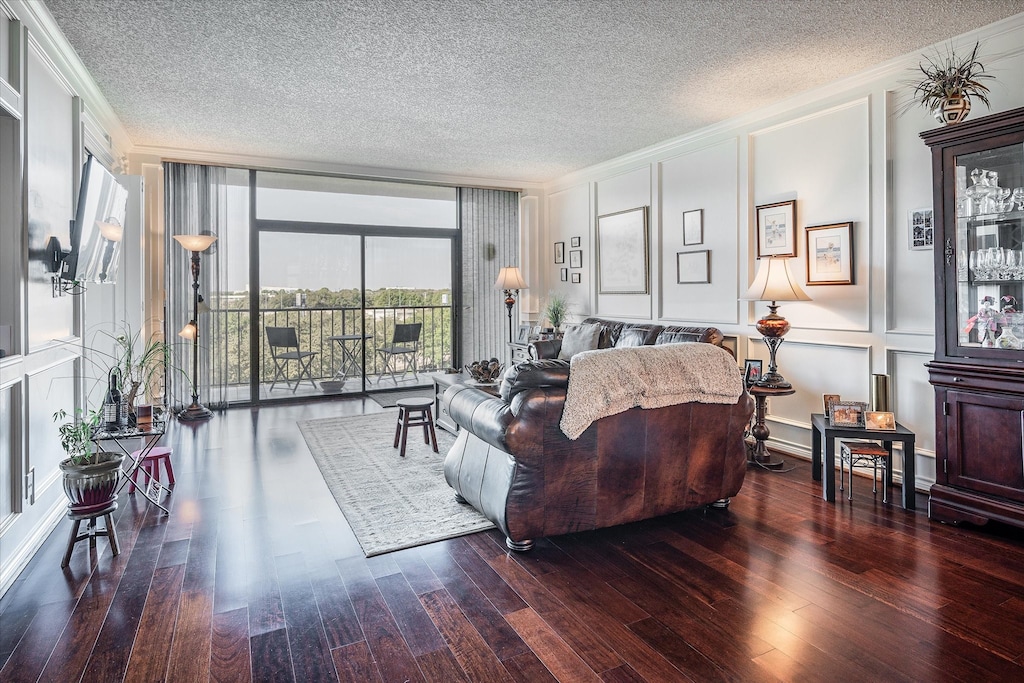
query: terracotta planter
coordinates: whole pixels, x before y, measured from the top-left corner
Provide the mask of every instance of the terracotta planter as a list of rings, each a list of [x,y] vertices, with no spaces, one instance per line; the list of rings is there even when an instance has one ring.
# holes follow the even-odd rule
[[[79,465],[73,464],[70,458],[60,462],[60,468],[64,474],[63,483],[65,492],[70,502],[70,508],[76,512],[83,512],[102,509],[116,498],[116,490],[121,474],[121,465],[124,455],[116,453],[102,452],[97,455],[98,462],[94,464]]]
[[[945,98],[941,105],[935,108],[932,113],[940,122],[946,125],[951,125],[959,123],[966,119],[970,111],[971,107],[970,99],[964,95],[958,95]]]

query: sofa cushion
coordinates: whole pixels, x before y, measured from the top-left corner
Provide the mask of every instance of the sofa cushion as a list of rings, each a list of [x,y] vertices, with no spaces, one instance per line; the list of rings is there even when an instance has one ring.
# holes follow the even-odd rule
[[[601,327],[597,324],[580,324],[567,327],[562,339],[561,346],[557,358],[567,360],[577,353],[597,349],[600,339]]]
[[[625,324],[622,329],[614,348],[627,348],[651,345],[654,343],[659,334],[663,329],[661,325],[647,324]]]
[[[624,324],[623,322],[593,317],[588,317],[581,322],[584,324],[598,324],[601,328],[601,332],[598,349],[611,348],[615,346]]]

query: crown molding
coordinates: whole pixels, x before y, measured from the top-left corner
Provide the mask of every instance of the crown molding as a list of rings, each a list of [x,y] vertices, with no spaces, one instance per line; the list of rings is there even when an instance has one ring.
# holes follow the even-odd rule
[[[993,41],[1008,33],[1024,29],[1024,12],[878,64],[862,71],[807,91],[802,92],[775,103],[685,134],[570,173],[545,184],[545,191],[552,193],[585,182],[598,180],[619,174],[635,167],[660,161],[665,157],[680,154],[693,144],[705,145],[721,137],[731,137],[750,127],[764,128],[773,125],[772,120],[814,105],[834,106],[840,98],[857,97],[867,93],[861,92],[899,76],[906,76],[906,72],[916,68],[920,62],[922,53],[942,45]],[[1024,46],[992,56],[993,61],[1024,52]]]
[[[110,138],[112,157],[116,158],[131,149],[132,142],[126,130],[97,84],[55,21],[43,2],[26,0],[5,0],[10,9],[28,30],[33,40],[55,66],[77,96],[82,99],[89,114]]]
[[[163,161],[174,161],[247,168],[272,171],[297,171],[318,174],[433,184],[460,187],[471,187],[506,190],[536,194],[543,192],[543,183],[505,179],[455,175],[398,169],[354,165],[306,160],[234,154],[159,146],[138,145],[131,148],[131,161],[147,162],[156,159]]]

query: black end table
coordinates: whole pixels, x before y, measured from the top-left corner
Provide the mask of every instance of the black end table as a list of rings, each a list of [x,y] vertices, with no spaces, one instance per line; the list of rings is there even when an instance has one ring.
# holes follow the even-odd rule
[[[903,444],[902,481],[902,507],[907,510],[916,510],[915,491],[915,434],[897,422],[895,430],[875,430],[863,428],[831,426],[827,417],[823,414],[812,414],[812,475],[814,481],[822,481],[823,499],[829,502],[835,502],[835,439],[862,439],[880,441],[889,453],[892,463],[893,442],[899,442]],[[822,449],[824,439],[824,460]]]

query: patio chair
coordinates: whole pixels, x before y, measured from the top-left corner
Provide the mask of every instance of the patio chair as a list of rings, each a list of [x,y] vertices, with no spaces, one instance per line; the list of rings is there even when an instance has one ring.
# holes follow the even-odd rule
[[[397,386],[399,378],[403,378],[407,372],[412,371],[414,380],[418,380],[417,367],[417,356],[422,323],[395,324],[391,345],[376,350],[382,358],[384,366],[376,381],[378,385],[385,374],[389,374]],[[394,362],[398,356],[407,356],[405,365],[400,375],[396,378]]]
[[[298,344],[297,333],[295,327],[265,327],[267,340],[275,366],[275,375],[269,390],[273,390],[278,380],[284,380],[289,388],[295,393],[304,376],[313,384],[314,389],[318,388],[311,374],[310,365],[318,352],[301,351]],[[296,361],[299,367],[298,377],[293,388],[287,374],[287,369],[289,361]]]

